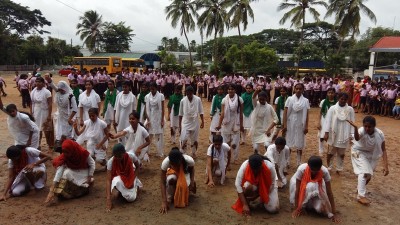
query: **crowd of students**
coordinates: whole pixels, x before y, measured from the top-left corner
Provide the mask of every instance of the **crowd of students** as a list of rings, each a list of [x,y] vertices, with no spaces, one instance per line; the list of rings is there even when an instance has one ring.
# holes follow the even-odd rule
[[[113,80],[103,69],[87,71],[82,75],[72,72],[68,77],[69,84],[62,80],[56,85],[49,74],[35,74],[34,87],[30,81],[27,86],[30,101],[23,93],[27,77],[24,73],[16,81],[23,97],[22,106],[30,106],[30,113],[19,112],[15,104],[9,104],[3,110],[8,114],[8,130],[15,139],[15,144],[7,149],[9,176],[2,200],[12,196],[19,196],[33,188],[44,188],[43,177],[47,173],[44,163],[52,157],[40,151],[40,142],[44,131],[49,148],[62,153],[52,161],[56,171],[46,202],[53,203],[56,197],[73,198],[87,194],[93,184],[93,174],[97,163],[107,171],[106,208],[111,211],[114,198],[121,196],[130,202],[135,201],[143,185],[139,178],[142,163],[149,160],[151,142],[155,144],[156,155],[164,160],[161,165],[161,213],[166,213],[172,203],[177,207],[188,207],[189,192],[196,193],[195,166],[199,144],[199,131],[204,128],[204,114],[202,96],[211,102],[210,146],[207,151],[206,174],[208,187],[214,187],[217,183],[224,184],[231,163],[238,163],[240,146],[248,136],[254,152],[239,168],[235,183],[238,199],[232,208],[243,215],[250,215],[250,203],[258,198],[268,212],[275,213],[279,211],[278,189],[288,184],[287,178],[291,152],[296,152],[297,171],[289,181],[290,201],[294,209],[292,216],[297,218],[305,210],[312,209],[338,222],[329,171],[333,169],[333,157],[337,158],[336,173],[343,171],[344,155],[352,139],[351,154],[354,173],[358,175],[358,200],[362,205],[371,203],[366,194],[366,187],[381,156],[384,162],[384,175],[389,174],[384,135],[376,126],[375,117],[366,116],[360,129],[355,123],[355,116],[359,109],[364,113],[363,100],[365,86],[370,85],[367,113],[377,113],[378,106],[374,95],[376,86],[382,88],[384,81],[379,84],[366,79],[362,85],[360,78],[353,84],[350,80],[308,76],[294,80],[289,76],[279,76],[273,85],[269,77],[260,76],[243,77],[239,75],[226,76],[220,81],[214,76],[207,75],[191,78],[172,72],[165,74],[159,72],[133,73],[125,70]],[[305,137],[311,125],[318,126],[319,156],[312,156],[303,164],[302,154],[306,147]],[[174,147],[165,157],[164,142],[166,118],[169,122],[172,143],[179,142],[179,147]],[[379,112],[383,115],[390,113],[385,107],[394,103],[392,89],[397,91],[397,86],[391,85],[389,90],[383,91],[385,106]],[[318,124],[310,124],[309,109],[314,106],[320,107]],[[108,141],[115,138],[118,142],[112,149],[112,156],[107,160]],[[328,144],[326,167],[322,165],[322,157],[325,152],[324,141]],[[52,115],[53,100],[58,110]],[[0,107],[4,108],[0,97]]]

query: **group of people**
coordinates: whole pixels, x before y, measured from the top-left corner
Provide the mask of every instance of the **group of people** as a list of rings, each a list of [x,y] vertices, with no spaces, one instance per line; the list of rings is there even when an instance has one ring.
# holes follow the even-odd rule
[[[199,144],[199,132],[204,126],[204,113],[202,99],[196,95],[195,88],[189,84],[173,86],[175,92],[168,96],[168,114],[165,115],[165,96],[159,90],[167,91],[153,81],[141,83],[139,94],[132,93],[132,82],[125,79],[119,91],[112,78],[106,82],[107,88],[102,94],[104,101],[93,89],[93,80],[84,80],[85,91],[82,91],[76,79],[69,79],[69,84],[61,80],[56,86],[48,73],[35,79],[35,87],[31,92],[31,114],[18,111],[15,104],[8,104],[5,109],[9,131],[15,140],[15,144],[7,149],[9,177],[2,200],[6,200],[10,196],[18,196],[33,188],[44,188],[43,178],[46,174],[45,162],[52,158],[40,150],[41,131],[55,134],[56,142],[47,137],[49,148],[55,147],[62,154],[52,161],[56,171],[46,202],[51,203],[58,196],[73,198],[87,194],[93,184],[93,175],[97,162],[107,170],[107,209],[111,211],[113,199],[121,196],[130,202],[134,201],[143,186],[138,176],[144,160],[149,162],[150,144],[155,143],[157,156],[164,159],[161,165],[161,213],[166,213],[172,203],[177,207],[186,207],[189,203],[189,192],[196,193],[195,166]],[[348,104],[350,96],[346,93],[337,91],[335,87],[328,87],[315,101],[320,101],[320,119],[316,125],[319,130],[319,152],[322,157],[324,153],[324,142],[328,142],[327,163],[325,167],[320,156],[312,156],[303,164],[302,156],[306,146],[305,137],[310,126],[309,110],[314,100],[307,99],[307,78],[298,80],[290,86],[278,86],[280,81],[275,81],[275,89],[279,88],[278,94],[274,95],[274,106],[270,105],[271,96],[265,84],[262,76],[252,79],[233,76],[222,80],[211,100],[210,146],[207,151],[206,184],[212,188],[217,183],[224,184],[232,162],[238,163],[240,146],[248,135],[254,152],[239,168],[235,183],[239,200],[231,207],[238,212],[249,216],[251,203],[258,198],[269,213],[279,212],[278,189],[287,185],[287,170],[290,163],[290,152],[296,152],[297,171],[290,180],[290,201],[294,208],[293,217],[298,217],[306,209],[312,209],[338,222],[332,189],[330,183],[331,179],[329,171],[333,169],[332,157],[337,157],[336,171],[340,173],[343,169],[344,154],[352,139],[351,155],[354,173],[358,175],[358,201],[363,204],[371,203],[366,194],[366,185],[370,181],[379,158],[383,156],[385,176],[389,173],[384,136],[382,131],[376,128],[375,117],[365,116],[361,129],[356,126],[354,109]],[[179,147],[173,147],[166,158],[164,151],[164,135],[165,117],[170,121],[171,139],[174,145],[178,139]],[[119,141],[112,149],[112,156],[107,160],[107,149],[110,138]],[[58,109],[52,118],[52,100]],[[49,128],[54,120],[54,131]]]

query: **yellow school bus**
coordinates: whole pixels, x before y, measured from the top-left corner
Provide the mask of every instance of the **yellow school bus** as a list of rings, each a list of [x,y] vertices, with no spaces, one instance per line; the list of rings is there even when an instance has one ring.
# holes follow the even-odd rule
[[[122,59],[119,57],[74,57],[73,63],[73,67],[78,68],[81,72],[84,68],[85,69],[89,71],[92,69],[97,68],[106,68],[108,74],[113,75],[114,75],[121,72],[122,70]]]
[[[125,68],[130,68],[128,69],[132,72],[133,71],[139,72],[140,70],[145,71],[146,69],[146,65],[144,60],[139,58],[122,58],[122,67]]]

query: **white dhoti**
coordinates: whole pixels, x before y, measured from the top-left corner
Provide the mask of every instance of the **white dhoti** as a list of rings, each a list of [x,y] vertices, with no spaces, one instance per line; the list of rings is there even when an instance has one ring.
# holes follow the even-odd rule
[[[30,180],[26,177],[26,172],[23,170],[17,175],[12,184],[10,190],[11,188],[11,194],[14,196],[19,196],[30,190],[35,188],[37,189],[41,189],[45,187],[46,181],[47,180],[46,171],[45,167],[36,167],[33,169],[33,173],[42,172],[43,172],[43,174],[36,182],[32,184]]]
[[[303,208],[315,210],[318,214],[319,213],[326,215],[330,218],[333,216],[331,207],[329,199],[326,192],[325,182],[323,180],[322,185],[322,193],[319,189],[319,187],[318,183],[310,182],[307,184],[306,189],[305,197],[303,202],[298,204],[301,204]],[[296,177],[294,176],[293,175],[290,181],[290,202],[293,206],[295,203],[296,181]]]
[[[133,187],[129,189],[125,187],[125,186],[120,176],[117,176],[113,178],[111,185],[111,192],[115,187],[128,202],[132,202],[137,198],[137,194],[138,188],[142,188],[143,186],[141,182],[138,178],[135,178],[133,185]]]

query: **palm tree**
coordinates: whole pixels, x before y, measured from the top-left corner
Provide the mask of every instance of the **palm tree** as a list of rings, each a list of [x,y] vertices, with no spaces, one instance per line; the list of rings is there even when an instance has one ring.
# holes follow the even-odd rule
[[[229,5],[229,2],[225,0],[198,0],[197,2],[198,10],[204,10],[198,19],[198,27],[205,29],[206,33],[206,37],[211,36],[214,32],[214,62],[215,70],[218,76],[218,65],[219,59],[217,51],[218,42],[217,35],[222,36],[225,30],[224,28],[229,29],[230,20],[226,10]]]
[[[244,69],[243,50],[242,52],[243,45],[243,41],[241,35],[240,24],[243,24],[243,31],[247,30],[248,20],[249,16],[253,21],[254,23],[254,14],[252,9],[249,3],[255,0],[227,0],[231,6],[230,11],[229,9],[228,15],[231,21],[231,26],[233,27],[237,27],[240,41],[241,59],[242,68],[242,72],[244,72],[245,67]]]
[[[196,24],[193,17],[197,17],[196,6],[196,2],[189,0],[173,0],[171,4],[165,8],[165,13],[167,14],[166,19],[171,19],[171,24],[173,28],[176,28],[179,23],[180,25],[181,35],[184,34],[187,42],[189,53],[191,69],[190,69],[193,73],[193,63],[189,40],[187,36],[187,32],[195,30],[195,26]]]
[[[168,42],[168,38],[167,37],[163,37],[161,40],[161,45],[163,46],[164,50],[166,50],[167,52],[168,48],[167,50]]]
[[[304,38],[304,32],[303,28],[305,23],[305,18],[306,10],[309,10],[308,11],[317,22],[319,22],[319,18],[320,14],[319,13],[313,6],[324,6],[325,8],[329,5],[324,1],[316,0],[291,0],[291,2],[288,1],[290,0],[284,0],[284,2],[279,5],[278,10],[279,11],[281,11],[286,9],[290,9],[289,11],[285,13],[279,22],[282,26],[290,17],[291,19],[291,26],[294,26],[293,25],[298,28],[301,28],[301,35],[300,44],[301,46]]]
[[[102,18],[103,17],[96,12],[97,11],[89,10],[91,11],[86,11],[83,16],[82,16],[78,18],[82,21],[75,27],[79,30],[75,33],[78,35],[80,34],[80,39],[85,41],[84,42],[84,43],[89,50],[93,52],[93,51],[97,51],[96,46],[97,41],[98,43],[98,38],[100,35],[100,31],[103,25]]]
[[[368,0],[330,0],[329,2],[330,4],[327,12],[325,18],[330,16],[335,15],[335,24],[337,27],[337,31],[341,39],[341,41],[338,50],[338,54],[341,50],[343,41],[347,35],[351,34],[352,39],[353,38],[360,33],[359,27],[361,19],[360,11],[367,15],[367,17],[375,23],[377,20],[374,13],[363,3]]]

